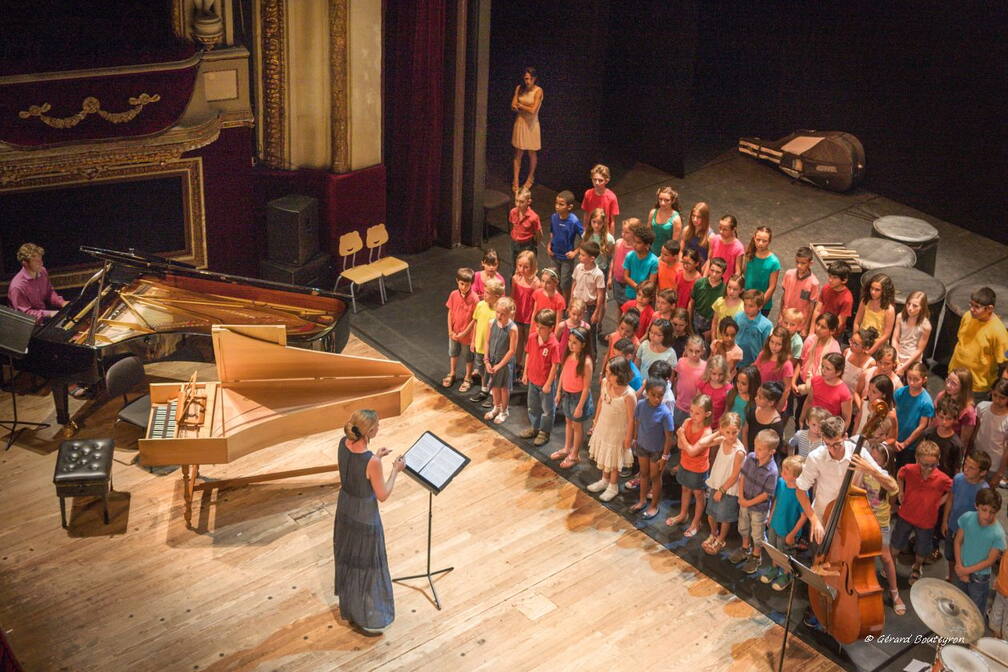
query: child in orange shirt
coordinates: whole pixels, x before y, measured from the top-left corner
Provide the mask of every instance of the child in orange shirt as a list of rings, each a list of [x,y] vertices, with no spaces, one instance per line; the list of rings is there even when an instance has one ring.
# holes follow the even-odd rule
[[[680,260],[680,248],[679,241],[674,239],[669,239],[662,244],[659,260],[657,282],[659,291],[667,289],[676,289],[676,276],[681,267]]]

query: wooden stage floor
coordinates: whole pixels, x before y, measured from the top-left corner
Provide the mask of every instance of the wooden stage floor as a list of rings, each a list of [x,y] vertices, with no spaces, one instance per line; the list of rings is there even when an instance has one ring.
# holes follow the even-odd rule
[[[0,624],[25,670],[110,671],[336,670],[613,669],[768,671],[774,669],[782,629],[430,388],[418,382],[414,403],[403,416],[384,420],[374,446],[389,446],[395,455],[430,428],[472,458],[472,462],[434,502],[433,566],[457,568],[435,580],[444,610],[436,611],[424,579],[395,586],[397,619],[383,637],[366,637],[340,619],[333,594],[332,530],[337,491],[334,474],[271,482],[215,493],[213,502],[195,506],[196,531],[185,528],[180,474],[157,476],[131,465],[138,430],[118,427],[111,525],[102,525],[100,500],[74,501],[69,532],[61,528],[58,503],[51,481],[58,435],[26,433],[2,459],[4,521],[0,536]],[[427,492],[401,474],[392,498],[381,506],[393,576],[421,572],[425,568]],[[224,468],[206,468],[208,476],[245,475],[335,462],[340,429],[277,445]],[[785,669],[812,672],[840,669],[794,637]],[[97,410],[80,433],[81,437],[107,435],[119,403],[112,400]],[[23,420],[44,419],[53,409],[49,397],[26,395],[17,399]],[[178,364],[150,366],[149,373],[187,377],[193,367]],[[352,337],[348,354],[378,355]],[[0,416],[9,416],[10,399],[4,396]]]

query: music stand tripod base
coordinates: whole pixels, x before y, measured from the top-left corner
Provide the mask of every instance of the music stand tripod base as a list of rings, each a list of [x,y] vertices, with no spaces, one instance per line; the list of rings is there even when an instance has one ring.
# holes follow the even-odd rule
[[[433,491],[429,491],[428,524],[426,572],[419,574],[400,577],[391,579],[394,582],[399,582],[422,578],[426,578],[431,589],[435,606],[438,610],[442,609],[432,578],[437,575],[453,571],[454,567],[449,567],[435,570],[431,570],[431,551],[432,529],[432,513]]]
[[[16,376],[14,373],[13,357],[9,353],[7,357],[12,374],[10,382],[10,392],[11,396],[13,417],[10,419],[4,419],[0,420],[0,426],[9,430],[8,436],[4,452],[8,451],[24,429],[31,427],[37,429],[47,428],[52,426],[48,423],[23,421],[18,419],[18,415],[16,399],[16,393],[14,385]]]

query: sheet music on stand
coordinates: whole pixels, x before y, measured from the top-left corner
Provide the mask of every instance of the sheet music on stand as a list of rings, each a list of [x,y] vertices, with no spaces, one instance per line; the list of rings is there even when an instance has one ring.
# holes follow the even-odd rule
[[[425,431],[405,454],[405,472],[435,494],[439,494],[458,473],[470,462],[469,458],[456,450],[430,431]]]

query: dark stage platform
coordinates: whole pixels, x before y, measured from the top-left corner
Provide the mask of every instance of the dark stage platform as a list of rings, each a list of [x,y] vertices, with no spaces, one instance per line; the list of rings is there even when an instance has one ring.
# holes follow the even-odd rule
[[[680,180],[643,164],[615,172],[611,186],[620,199],[621,217],[646,217],[660,185],[671,184],[678,190],[685,211],[700,200],[710,204],[712,222],[726,213],[738,217],[740,238],[747,243],[755,226],[770,226],[774,233],[771,249],[778,254],[785,269],[793,267],[793,250],[811,242],[845,242],[870,235],[872,220],[883,215],[899,214],[919,217],[932,223],[940,232],[936,277],[950,287],[959,282],[999,282],[1008,276],[1008,247],[864,190],[836,194],[793,182],[781,173],[730,151]],[[408,294],[405,278],[394,278],[388,286],[388,303],[380,307],[376,289],[367,291],[357,301],[361,311],[354,319],[354,330],[379,348],[405,363],[438,390],[448,364],[444,301],[454,286],[454,270],[462,265],[478,269],[482,251],[476,248],[435,249],[405,258],[411,263],[415,294]],[[788,593],[778,593],[728,563],[725,557],[739,542],[735,534],[719,558],[706,555],[699,547],[704,535],[685,540],[681,528],[670,529],[663,524],[671,509],[678,510],[679,488],[667,480],[660,514],[648,522],[628,511],[638,495],[625,491],[605,506],[631,520],[652,538],[778,622],[783,623]],[[865,671],[892,669],[898,659],[900,670],[913,655],[922,656],[901,636],[930,634],[910,608],[906,579],[910,568],[907,562],[897,558],[903,600],[908,604],[908,614],[898,618],[887,605],[886,632],[895,636],[890,642],[861,642],[839,649],[832,639],[797,625],[796,634],[847,669]],[[585,459],[573,469],[561,470],[547,456],[564,443],[560,419],[549,444],[537,449],[516,435],[528,426],[521,387],[513,392],[511,419],[495,429],[580,488],[598,479],[599,471]],[[555,191],[536,185],[532,207],[545,221],[551,213]],[[493,228],[488,243],[509,260],[509,238],[503,229]],[[480,419],[484,410],[453,389],[445,395]],[[928,576],[944,576],[944,560],[925,568]],[[501,227],[507,219],[505,209],[491,213],[490,221]],[[792,621],[798,621],[806,603],[797,601]],[[613,329],[615,306],[610,303],[607,330]],[[589,184],[563,185],[580,195]],[[546,261],[545,245],[540,251],[540,265]],[[510,279],[511,269],[505,265],[500,272]],[[505,183],[489,185],[507,193]],[[930,383],[941,386],[936,376]]]

